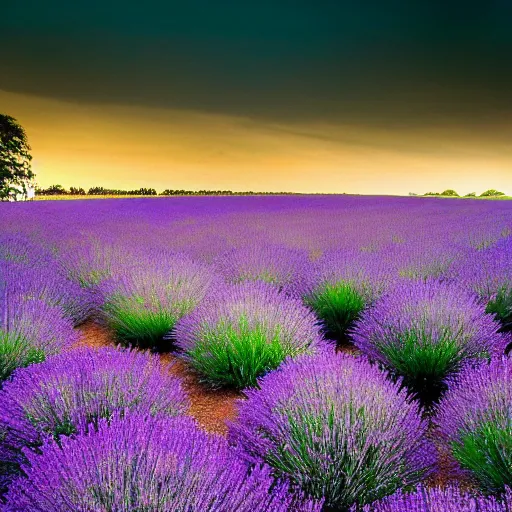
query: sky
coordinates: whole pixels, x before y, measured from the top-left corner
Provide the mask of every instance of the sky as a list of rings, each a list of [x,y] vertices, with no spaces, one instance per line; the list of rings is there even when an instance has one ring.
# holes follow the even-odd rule
[[[0,2],[0,47],[9,49],[0,58],[0,112],[16,117],[26,129],[34,157],[33,166],[40,185],[128,188],[138,187],[237,190],[403,194],[453,188],[462,193],[497,188],[512,195],[512,3],[508,0],[465,1],[428,0],[312,0],[189,0],[185,1],[75,0]]]

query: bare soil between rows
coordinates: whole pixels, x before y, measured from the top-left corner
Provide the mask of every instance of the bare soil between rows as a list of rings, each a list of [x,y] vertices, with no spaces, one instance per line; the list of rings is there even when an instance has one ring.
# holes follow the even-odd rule
[[[203,429],[209,432],[226,436],[228,431],[228,424],[237,418],[237,400],[244,398],[242,393],[233,390],[221,389],[212,389],[201,383],[197,375],[187,365],[183,360],[171,353],[158,354],[162,362],[169,365],[169,371],[174,375],[180,378],[183,388],[188,396],[191,404],[189,413]],[[438,442],[435,430],[431,430],[429,437],[438,450],[439,462],[439,470],[427,480],[427,485],[443,487],[455,480],[462,488],[471,489],[471,483],[459,475],[454,479],[453,472],[453,464],[448,454],[443,452]],[[93,321],[88,321],[78,328],[81,336],[75,348],[85,346],[97,349],[115,344],[114,335],[108,328]],[[337,351],[356,356],[360,353],[353,345],[345,345],[337,347]]]
[[[189,398],[191,405],[189,413],[206,431],[223,435],[227,435],[228,423],[236,418],[236,400],[244,397],[241,393],[231,390],[220,389],[216,390],[208,388],[199,381],[198,376],[187,367],[186,363],[171,353],[158,354],[163,363],[168,364],[170,373],[180,378],[183,387]],[[82,337],[76,345],[77,348],[83,346],[97,349],[115,344],[114,337],[109,329],[90,320],[78,328]]]

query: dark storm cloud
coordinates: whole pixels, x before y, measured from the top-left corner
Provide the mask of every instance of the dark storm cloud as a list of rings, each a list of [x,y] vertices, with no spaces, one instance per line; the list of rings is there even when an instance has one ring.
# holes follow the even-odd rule
[[[510,113],[512,78],[512,2],[492,0],[471,3],[442,1],[366,1],[242,0],[234,1],[190,0],[155,2],[91,0],[87,2],[20,0],[8,3],[0,0],[0,48],[0,88],[82,102],[105,102],[191,109],[263,118],[276,121],[319,121],[381,123],[428,123],[445,119],[460,122],[492,122]]]

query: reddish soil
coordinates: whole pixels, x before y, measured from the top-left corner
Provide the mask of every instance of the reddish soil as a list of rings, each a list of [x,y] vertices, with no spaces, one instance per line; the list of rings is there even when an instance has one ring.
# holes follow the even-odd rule
[[[196,374],[190,370],[185,362],[172,354],[162,354],[162,360],[171,363],[171,373],[179,377],[183,383],[183,387],[187,393],[191,402],[190,413],[206,431],[227,435],[227,422],[232,421],[236,418],[236,400],[242,398],[242,394],[232,390],[211,389],[200,383]]]
[[[191,404],[190,413],[206,431],[226,436],[229,422],[236,419],[236,401],[243,398],[242,394],[233,390],[211,389],[202,384],[195,373],[190,369],[184,361],[172,354],[159,354],[162,362],[169,365],[171,373],[181,379],[183,387],[189,397]],[[91,321],[80,326],[81,338],[75,347],[85,346],[96,348],[112,345],[114,342],[112,333],[105,327]],[[453,473],[453,462],[447,453],[443,452],[434,429],[432,428],[429,436],[439,451],[439,470],[427,480],[429,486],[444,486],[454,480]],[[356,356],[360,353],[353,345],[345,344],[337,347],[337,351]],[[457,474],[457,483],[467,490],[472,488],[471,482]]]
[[[236,419],[236,400],[242,397],[241,393],[230,390],[212,390],[200,383],[196,374],[187,367],[186,363],[172,354],[160,354],[162,362],[169,364],[171,373],[181,379],[183,387],[189,397],[191,404],[190,413],[206,431],[218,433],[223,435],[227,435],[227,422]],[[105,327],[91,321],[80,326],[81,338],[76,347],[85,346],[96,348],[112,345],[114,342],[112,333]]]

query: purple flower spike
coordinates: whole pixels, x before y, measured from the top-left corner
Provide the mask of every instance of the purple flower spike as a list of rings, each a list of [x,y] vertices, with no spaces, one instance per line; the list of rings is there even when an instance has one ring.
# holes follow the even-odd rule
[[[54,443],[46,443],[42,448],[42,456],[27,452],[28,463],[22,468],[27,477],[19,477],[13,484],[7,496],[6,512],[102,512],[106,511],[129,512],[140,510],[151,512],[176,511],[201,512],[321,512],[321,503],[306,500],[288,493],[287,485],[279,484],[275,486],[267,468],[256,469],[249,475],[246,467],[229,448],[223,438],[206,434],[198,429],[191,418],[174,418],[152,417],[129,414],[122,419],[116,418],[109,424],[101,422],[97,432],[62,440],[62,449]]]
[[[37,450],[47,435],[56,439],[95,427],[102,418],[109,418],[117,412],[134,411],[145,414],[164,414],[173,416],[186,413],[188,406],[188,401],[178,379],[170,375],[167,367],[161,364],[157,356],[145,353],[111,348],[96,350],[84,348],[55,356],[42,363],[17,371],[12,381],[8,382],[0,392],[0,462],[9,463],[15,466],[23,460],[21,449],[26,446]]]
[[[232,250],[220,256],[215,263],[220,273],[228,283],[234,284],[246,281],[261,281],[273,284],[281,290],[293,296],[300,297],[308,286],[307,281],[312,272],[311,263],[306,252],[284,247],[274,246],[262,243],[257,245],[253,244]]]
[[[286,363],[279,369],[260,380],[260,390],[246,390],[247,400],[240,402],[238,421],[230,426],[230,439],[250,463],[258,464],[264,461],[272,467],[277,478],[289,478],[295,487],[316,498],[325,497],[325,502],[329,507],[345,509],[355,503],[361,505],[392,493],[400,486],[416,484],[431,471],[435,458],[434,451],[426,440],[427,422],[421,419],[417,404],[408,400],[406,394],[364,359],[343,355],[322,354],[315,356],[305,356]]]
[[[437,401],[446,387],[447,379],[457,374],[465,363],[503,353],[508,338],[498,332],[500,326],[491,315],[485,314],[485,308],[479,301],[477,296],[452,284],[436,281],[402,284],[386,295],[371,308],[364,312],[353,328],[352,337],[356,345],[371,359],[379,362],[397,377],[402,377],[405,385],[427,405]]]
[[[55,265],[43,266],[31,266],[24,264],[0,260],[0,294],[38,299],[50,305],[61,308],[63,316],[70,319],[74,325],[79,325],[90,317],[95,308],[94,296],[87,290],[65,276],[61,268],[56,270]]]
[[[176,326],[175,333],[177,344],[183,352],[185,357],[207,382],[215,386],[232,386],[240,389],[246,387],[256,385],[257,378],[279,366],[285,358],[313,352],[321,345],[321,338],[314,314],[297,299],[287,296],[270,284],[261,282],[248,282],[235,285],[227,285],[208,297],[193,313],[183,318]]]
[[[429,489],[421,487],[412,493],[403,493],[401,490],[393,495],[371,505],[364,507],[362,512],[508,512],[512,504],[512,495],[508,489],[504,501],[500,501],[493,497],[487,497],[473,496],[460,490],[455,487],[448,487],[444,489],[436,488]]]
[[[510,464],[512,456],[512,361],[508,359],[497,359],[488,364],[483,364],[476,368],[467,368],[458,378],[439,405],[439,413],[436,421],[439,426],[444,441],[462,470],[473,477],[486,492],[502,492],[505,487],[512,485],[512,470]]]
[[[0,289],[0,382],[8,378],[16,368],[24,367],[32,363],[41,362],[48,356],[58,353],[64,349],[69,347],[78,340],[78,334],[73,328],[72,322],[62,317],[62,312],[60,308],[50,306],[45,302],[35,299],[26,299],[18,295],[12,295],[4,293]]]
[[[127,345],[136,345],[146,348],[169,349],[171,344],[163,339],[173,328],[176,322],[183,316],[191,312],[201,301],[215,282],[216,278],[210,267],[193,261],[185,255],[148,252],[146,259],[142,258],[136,263],[120,265],[112,279],[103,282],[100,287],[100,294],[106,298],[104,309],[105,318],[121,342]]]

